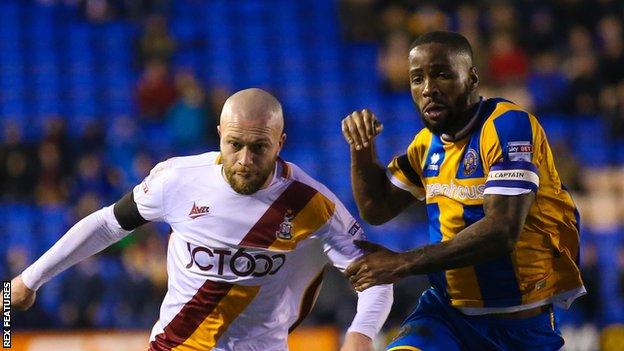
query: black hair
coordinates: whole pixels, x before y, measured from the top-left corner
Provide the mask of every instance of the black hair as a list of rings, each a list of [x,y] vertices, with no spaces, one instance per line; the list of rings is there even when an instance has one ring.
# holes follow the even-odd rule
[[[414,48],[423,44],[436,43],[447,45],[453,50],[459,53],[467,53],[472,61],[473,59],[473,53],[472,48],[468,40],[462,35],[456,32],[448,31],[432,31],[423,34],[416,38],[410,47],[410,51]]]

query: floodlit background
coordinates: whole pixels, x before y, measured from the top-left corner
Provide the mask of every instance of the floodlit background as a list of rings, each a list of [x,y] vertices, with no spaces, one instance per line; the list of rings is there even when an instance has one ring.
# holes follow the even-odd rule
[[[356,214],[350,188],[348,147],[341,137],[340,120],[354,109],[371,108],[386,126],[377,143],[383,163],[402,152],[422,125],[408,93],[407,58],[410,42],[420,33],[435,29],[457,30],[469,38],[475,50],[483,96],[504,96],[537,114],[546,130],[563,180],[573,192],[582,216],[582,271],[589,293],[560,315],[568,350],[624,350],[624,41],[623,34],[624,2],[616,0],[503,1],[235,0],[0,0],[0,275],[7,280],[16,275],[54,243],[75,221],[121,197],[143,178],[154,164],[169,157],[213,150],[218,146],[215,126],[224,99],[235,90],[258,86],[273,92],[284,105],[288,138],[283,155],[329,186]],[[27,313],[14,313],[14,349],[104,350],[145,349],[147,332],[157,319],[160,302],[166,290],[165,254],[168,226],[148,225],[100,254],[63,273],[40,289],[36,305]],[[353,316],[355,297],[338,272],[330,271],[315,310],[293,340],[293,349],[321,350],[322,339],[334,346]],[[370,239],[402,251],[425,243],[428,237],[423,206],[416,206],[384,227],[366,227]],[[380,340],[391,337],[427,285],[426,279],[416,276],[397,285],[394,307]],[[317,342],[311,349],[306,336]]]

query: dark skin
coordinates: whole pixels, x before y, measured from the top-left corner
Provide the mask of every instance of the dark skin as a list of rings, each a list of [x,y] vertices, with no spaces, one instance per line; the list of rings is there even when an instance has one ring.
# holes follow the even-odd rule
[[[484,195],[484,217],[458,233],[450,240],[417,248],[403,253],[394,252],[380,245],[365,241],[357,244],[370,253],[352,263],[345,272],[357,291],[361,291],[375,285],[393,283],[409,275],[425,274],[474,265],[498,258],[512,251],[535,197],[533,193],[514,196]],[[479,80],[476,70],[469,55],[452,49],[441,43],[430,43],[417,46],[410,51],[409,61],[410,71],[410,87],[413,100],[427,128],[438,135],[443,133],[453,135],[462,129],[470,120],[471,110],[479,100],[477,89]],[[425,191],[413,194],[395,186],[388,180],[385,169],[377,159],[374,139],[384,128],[372,112],[367,109],[353,112],[342,121],[343,135],[350,145],[351,155],[351,178],[354,197],[362,219],[374,225],[380,225],[394,218],[412,204],[417,196],[423,196]]]

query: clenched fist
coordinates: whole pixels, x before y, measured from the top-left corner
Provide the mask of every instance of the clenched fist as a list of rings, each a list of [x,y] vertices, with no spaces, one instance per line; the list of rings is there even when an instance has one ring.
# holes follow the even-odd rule
[[[36,296],[36,292],[27,287],[24,283],[21,276],[21,275],[14,278],[11,282],[11,306],[12,306],[19,310],[26,310],[32,306],[35,300]]]
[[[372,139],[378,135],[383,130],[383,126],[379,121],[373,112],[368,109],[362,109],[364,110],[355,111],[343,119],[341,127],[343,135],[348,143],[357,150],[368,147],[371,143]]]

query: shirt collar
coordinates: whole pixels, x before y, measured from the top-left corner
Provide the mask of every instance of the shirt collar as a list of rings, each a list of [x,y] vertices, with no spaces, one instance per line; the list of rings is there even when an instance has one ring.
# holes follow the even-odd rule
[[[453,142],[462,139],[468,135],[478,121],[483,101],[483,97],[480,96],[478,106],[476,111],[464,128],[459,131],[453,135],[448,134],[444,133],[441,136],[442,139],[447,142]]]

